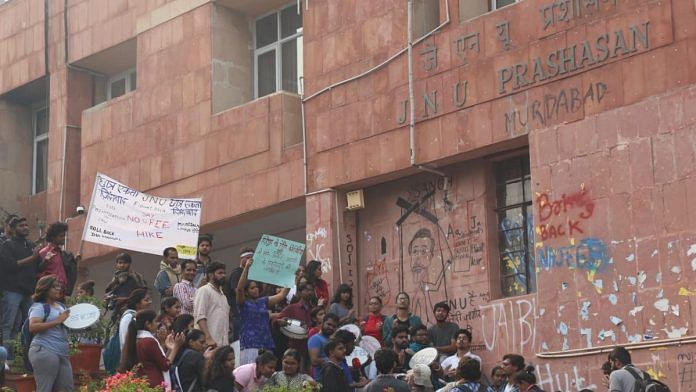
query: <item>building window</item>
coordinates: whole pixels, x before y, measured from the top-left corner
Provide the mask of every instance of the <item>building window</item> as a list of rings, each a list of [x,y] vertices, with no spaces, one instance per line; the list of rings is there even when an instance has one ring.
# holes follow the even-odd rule
[[[413,9],[414,21],[413,19],[414,38],[419,38],[433,30],[439,25],[439,18],[440,14],[439,9],[439,0],[415,0],[413,4]]]
[[[137,74],[135,69],[131,69],[113,76],[108,79],[107,84],[107,99],[109,100],[123,95],[136,89],[136,84]]]
[[[302,19],[301,8],[294,4],[257,19],[255,25],[255,49],[254,54],[255,66],[254,70],[255,76],[255,97],[261,97],[282,90],[299,93],[299,80],[302,76]]]
[[[514,4],[517,0],[490,0],[490,10],[495,10],[504,7],[508,5]]]
[[[33,154],[32,177],[32,193],[34,194],[45,191],[47,186],[47,172],[48,150],[48,109],[43,107],[32,111],[33,143]]]
[[[496,188],[499,243],[499,250],[501,265],[501,288],[504,297],[528,294],[536,291],[536,277],[534,255],[534,232],[530,168],[529,157],[527,155],[499,162],[496,166]]]

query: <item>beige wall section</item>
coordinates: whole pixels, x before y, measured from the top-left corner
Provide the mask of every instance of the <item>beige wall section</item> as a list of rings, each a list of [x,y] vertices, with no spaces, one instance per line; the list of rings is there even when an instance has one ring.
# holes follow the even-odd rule
[[[29,109],[23,105],[19,105],[0,99],[0,184],[4,184],[0,189],[0,207],[10,212],[17,213],[20,209],[19,199],[31,195],[32,158],[32,138],[31,115]]]
[[[252,86],[253,74],[253,68],[252,49],[253,41],[251,25],[252,21],[245,15],[239,12],[231,10],[222,6],[216,6],[213,12],[212,29],[212,74],[213,114],[242,104],[251,100],[253,96]]]

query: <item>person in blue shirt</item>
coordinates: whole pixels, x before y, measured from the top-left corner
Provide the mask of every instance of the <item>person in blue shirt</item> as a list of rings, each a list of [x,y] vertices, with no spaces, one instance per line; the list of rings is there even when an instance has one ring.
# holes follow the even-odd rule
[[[321,327],[321,332],[314,335],[308,340],[308,348],[309,356],[312,367],[312,375],[317,382],[320,377],[320,371],[325,362],[327,357],[325,353],[324,347],[330,338],[334,333],[339,320],[338,316],[329,312],[324,317]]]
[[[72,391],[74,387],[73,382],[72,369],[69,358],[69,343],[66,329],[62,324],[70,315],[70,311],[57,301],[63,297],[63,288],[56,275],[48,275],[39,279],[32,299],[36,302],[31,307],[29,313],[29,331],[34,335],[29,348],[28,356],[33,368],[37,392],[66,391]]]
[[[355,348],[356,337],[351,331],[338,329],[334,334],[334,339],[338,340],[344,344],[346,356],[350,356]],[[343,370],[351,390],[364,387],[369,381],[364,377],[360,376],[359,380],[355,380],[350,366],[345,358],[340,362],[340,366]],[[360,372],[360,369],[353,369],[357,372]]]

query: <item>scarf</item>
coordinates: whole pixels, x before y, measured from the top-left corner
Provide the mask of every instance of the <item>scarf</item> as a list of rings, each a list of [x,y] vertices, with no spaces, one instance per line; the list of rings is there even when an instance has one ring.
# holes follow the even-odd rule
[[[166,358],[166,354],[158,340],[148,331],[144,330],[137,330],[137,339],[141,339],[148,338],[154,339],[163,356]],[[164,381],[170,389],[172,385],[169,372],[167,371],[162,371]]]
[[[173,268],[165,261],[163,259],[160,263],[160,270],[165,272],[168,276],[171,287],[180,282],[181,268],[180,264]]]

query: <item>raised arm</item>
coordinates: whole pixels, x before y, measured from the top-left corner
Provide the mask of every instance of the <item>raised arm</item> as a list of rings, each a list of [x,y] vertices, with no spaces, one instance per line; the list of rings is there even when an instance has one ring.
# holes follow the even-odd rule
[[[275,294],[275,295],[269,297],[268,304],[269,307],[273,306],[283,301],[283,300],[287,295],[289,288],[283,288],[280,292]]]

